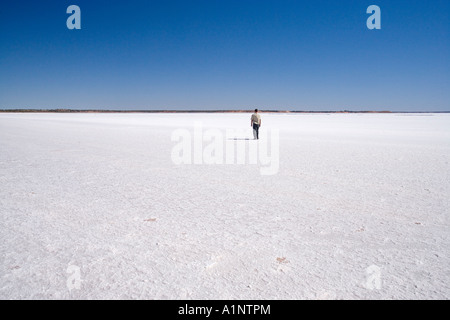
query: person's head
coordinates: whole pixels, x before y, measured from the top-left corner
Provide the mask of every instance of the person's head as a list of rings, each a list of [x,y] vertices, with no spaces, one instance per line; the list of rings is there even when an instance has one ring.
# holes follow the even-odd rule
[[[259,112],[258,111],[258,109],[255,109],[255,113]]]

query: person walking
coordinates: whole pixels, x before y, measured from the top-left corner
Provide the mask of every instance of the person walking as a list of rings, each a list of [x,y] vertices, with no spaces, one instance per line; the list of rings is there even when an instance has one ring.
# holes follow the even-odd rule
[[[259,114],[258,113],[258,109],[255,109],[255,112],[252,114],[251,119],[251,127],[253,127],[253,135],[255,140],[258,139],[259,139],[259,129],[261,126],[261,118]]]

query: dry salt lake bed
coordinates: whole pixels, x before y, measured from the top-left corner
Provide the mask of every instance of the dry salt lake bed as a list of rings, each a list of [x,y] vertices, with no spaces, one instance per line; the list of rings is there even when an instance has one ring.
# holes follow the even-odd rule
[[[450,114],[262,114],[261,140],[253,141],[249,114],[143,114],[116,114],[0,113],[0,299],[446,299],[450,298],[450,205]]]

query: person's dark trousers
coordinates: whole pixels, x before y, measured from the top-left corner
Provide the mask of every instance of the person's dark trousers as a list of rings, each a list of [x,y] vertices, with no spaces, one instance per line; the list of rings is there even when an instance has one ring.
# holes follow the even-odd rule
[[[254,139],[259,139],[259,126],[260,128],[259,124],[253,123],[253,131]]]

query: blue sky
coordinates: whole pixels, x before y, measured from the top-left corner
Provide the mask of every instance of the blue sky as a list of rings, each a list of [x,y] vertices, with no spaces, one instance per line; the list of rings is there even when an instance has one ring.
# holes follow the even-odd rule
[[[342,0],[326,1],[201,0],[121,1],[7,1],[0,4],[0,108],[145,109],[242,109],[329,110],[450,111],[450,0],[419,1]],[[81,30],[68,30],[66,8],[73,3],[81,8]],[[366,8],[373,3],[381,8],[381,30],[368,30]]]

